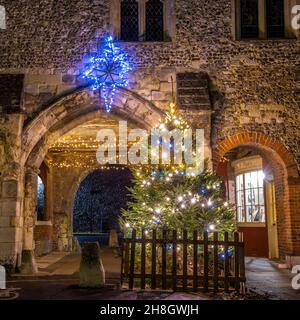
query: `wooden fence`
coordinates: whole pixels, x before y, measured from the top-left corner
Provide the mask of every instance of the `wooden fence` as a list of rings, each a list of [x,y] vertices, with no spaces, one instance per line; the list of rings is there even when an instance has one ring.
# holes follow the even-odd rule
[[[125,238],[122,247],[122,268],[121,277],[122,285],[132,289],[136,288],[143,289],[157,289],[179,291],[192,291],[196,292],[201,290],[206,291],[212,290],[217,293],[220,290],[227,292],[234,290],[238,292],[244,291],[245,283],[244,244],[242,240],[242,234],[237,232],[232,234],[215,232],[211,233],[205,232],[202,236],[196,231],[191,234],[185,231],[181,232],[166,230],[152,230],[148,231],[144,230],[132,230],[131,238]]]

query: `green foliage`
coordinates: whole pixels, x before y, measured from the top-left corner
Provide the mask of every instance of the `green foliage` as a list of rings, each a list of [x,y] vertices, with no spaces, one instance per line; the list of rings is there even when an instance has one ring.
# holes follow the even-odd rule
[[[200,232],[207,231],[233,231],[235,228],[234,218],[235,212],[233,207],[223,200],[223,190],[221,186],[221,180],[207,168],[200,174],[196,176],[189,176],[182,170],[172,167],[166,168],[142,168],[133,170],[134,180],[134,186],[129,189],[131,195],[131,199],[128,204],[128,209],[122,211],[122,216],[120,220],[120,224],[125,233],[133,228],[138,229],[144,228],[149,229],[156,228],[160,229],[164,228],[190,231],[197,230]]]
[[[235,228],[235,213],[234,208],[224,201],[224,197],[220,179],[208,169],[207,163],[201,174],[195,176],[187,174],[187,167],[185,163],[176,166],[172,161],[170,166],[162,165],[156,166],[142,166],[137,169],[133,169],[133,187],[129,189],[131,195],[131,199],[127,205],[127,209],[123,209],[120,224],[126,236],[129,236],[132,229],[169,229],[186,230],[190,232],[196,230],[200,232],[207,231],[225,231],[232,232]],[[174,103],[170,103],[170,110],[165,116],[158,127],[161,130],[168,130],[179,129],[183,132],[190,127],[186,120],[181,116],[179,111]]]

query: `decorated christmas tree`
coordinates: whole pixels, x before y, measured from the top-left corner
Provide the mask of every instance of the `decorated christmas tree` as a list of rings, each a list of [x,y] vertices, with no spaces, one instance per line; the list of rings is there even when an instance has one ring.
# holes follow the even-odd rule
[[[123,210],[120,222],[125,234],[133,229],[172,229],[192,231],[196,230],[200,232],[207,231],[232,231],[235,229],[234,218],[235,215],[234,210],[228,202],[224,201],[224,196],[221,180],[205,165],[203,171],[195,175],[188,173],[187,167],[184,163],[180,165],[168,164],[170,165],[150,165],[133,168],[134,186],[130,189],[131,199],[128,205],[128,209]],[[189,125],[180,115],[174,104],[171,104],[170,110],[160,124],[160,128],[165,129],[172,130],[176,128],[183,130],[188,129]]]

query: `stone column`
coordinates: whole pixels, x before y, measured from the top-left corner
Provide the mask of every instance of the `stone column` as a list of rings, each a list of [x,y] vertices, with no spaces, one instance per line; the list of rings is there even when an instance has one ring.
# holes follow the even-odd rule
[[[37,272],[37,268],[34,255],[34,247],[35,249],[34,240],[34,229],[36,220],[37,210],[37,182],[38,170],[34,168],[26,168],[25,175],[24,202],[24,206],[23,210],[24,214],[23,239],[22,261],[21,268],[21,273],[26,274],[32,274]]]
[[[82,248],[82,252],[81,259],[79,277],[80,275],[80,282],[79,286],[82,287],[97,288],[105,286],[105,272],[102,261],[101,256],[99,243],[95,242],[96,243],[85,243]]]
[[[0,168],[1,173],[0,180],[0,264],[5,266],[10,272],[14,272],[16,266],[19,266],[22,247],[22,241],[23,223],[21,215],[21,207],[22,203],[21,190],[21,183],[23,174],[18,163],[11,161],[10,163]]]
[[[109,247],[112,248],[118,248],[119,246],[118,235],[116,230],[115,229],[111,229],[110,231],[109,238]]]

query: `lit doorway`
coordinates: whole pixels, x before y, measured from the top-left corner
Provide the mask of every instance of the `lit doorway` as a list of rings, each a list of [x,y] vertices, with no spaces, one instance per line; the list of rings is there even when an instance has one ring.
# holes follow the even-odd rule
[[[245,245],[245,252],[247,256],[262,257],[274,259],[279,257],[278,248],[276,209],[275,188],[274,179],[269,170],[264,170],[264,163],[263,159],[259,154],[255,148],[239,147],[232,150],[226,155],[225,160],[219,167],[219,174],[224,178],[226,189],[226,195],[229,201],[236,205],[236,215],[238,231],[243,233]]]

